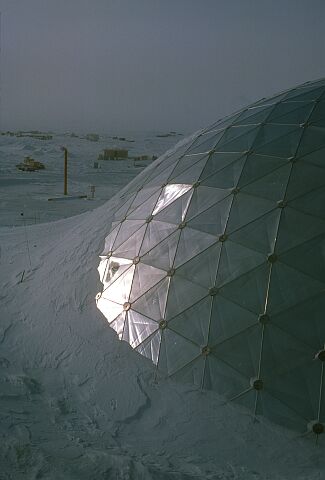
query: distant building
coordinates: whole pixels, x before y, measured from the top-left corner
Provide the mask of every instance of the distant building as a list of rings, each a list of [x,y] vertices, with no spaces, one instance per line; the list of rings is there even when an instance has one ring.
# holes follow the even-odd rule
[[[104,149],[102,153],[99,154],[98,159],[99,160],[112,160],[127,159],[128,157],[128,150],[124,149]]]
[[[35,133],[37,131],[32,131],[34,132],[18,132],[14,135],[17,137],[27,137],[39,140],[51,140],[53,137],[54,136],[49,134]]]
[[[90,141],[98,141],[99,139],[99,135],[94,133],[90,133],[86,135],[86,139]]]

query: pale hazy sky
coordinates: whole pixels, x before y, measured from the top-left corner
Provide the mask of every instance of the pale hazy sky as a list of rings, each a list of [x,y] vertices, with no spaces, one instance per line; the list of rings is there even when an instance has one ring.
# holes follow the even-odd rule
[[[0,9],[2,13],[1,54],[1,129],[46,129],[108,132],[112,131],[171,130],[190,132],[260,98],[303,82],[325,76],[325,0],[0,0]]]

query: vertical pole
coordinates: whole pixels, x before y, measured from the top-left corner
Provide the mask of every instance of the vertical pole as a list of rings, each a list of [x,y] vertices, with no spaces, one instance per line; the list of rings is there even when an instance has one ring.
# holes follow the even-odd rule
[[[3,120],[2,113],[2,12],[0,12],[0,131],[2,131],[2,126],[3,128],[2,121]]]
[[[67,177],[68,169],[67,171],[68,159],[68,152],[67,148],[64,147],[64,195],[67,195]]]

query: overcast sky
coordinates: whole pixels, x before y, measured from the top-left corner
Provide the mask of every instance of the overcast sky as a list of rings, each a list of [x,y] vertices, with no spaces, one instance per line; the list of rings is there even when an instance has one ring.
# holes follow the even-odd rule
[[[204,126],[227,114],[260,98],[303,82],[325,76],[325,0],[54,0],[0,0],[0,9],[2,13],[1,54],[1,129],[46,129],[109,132],[152,130],[174,130],[189,132]]]

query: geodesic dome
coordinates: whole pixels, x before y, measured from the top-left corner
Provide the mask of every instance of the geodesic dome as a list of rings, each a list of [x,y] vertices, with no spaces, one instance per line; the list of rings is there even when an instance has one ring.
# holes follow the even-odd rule
[[[110,232],[106,238],[99,268],[103,289],[97,296],[97,305],[119,336],[169,376],[213,390],[248,407],[255,414],[261,414],[288,427],[306,431],[308,427],[318,435],[324,431],[325,413],[324,370],[325,312],[325,80],[303,85],[252,105],[190,137],[171,152],[158,159],[125,188]]]

